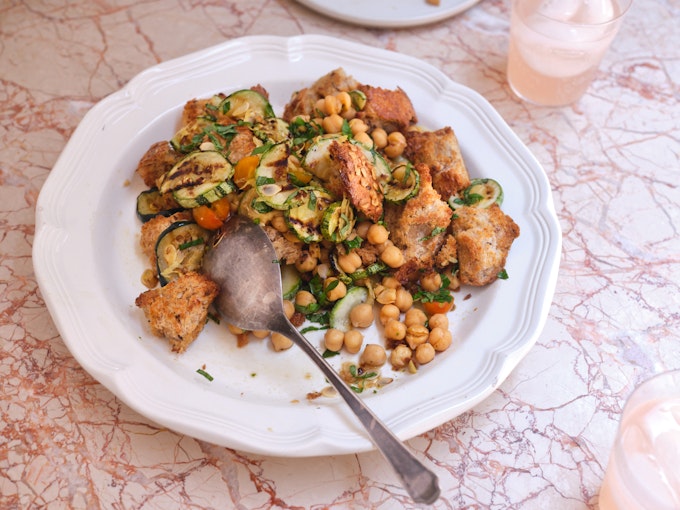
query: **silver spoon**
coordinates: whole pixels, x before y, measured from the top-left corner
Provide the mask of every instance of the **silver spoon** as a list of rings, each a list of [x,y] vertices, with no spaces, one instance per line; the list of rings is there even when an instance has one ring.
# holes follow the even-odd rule
[[[281,276],[275,250],[263,229],[249,219],[241,216],[235,216],[226,223],[223,232],[206,253],[203,264],[204,272],[221,287],[221,291],[215,303],[218,310],[231,324],[246,330],[267,330],[280,333],[293,341],[312,359],[362,423],[375,444],[400,478],[405,488],[415,502],[431,504],[439,497],[440,491],[436,475],[426,468],[343,381],[333,368],[287,319],[283,309]]]

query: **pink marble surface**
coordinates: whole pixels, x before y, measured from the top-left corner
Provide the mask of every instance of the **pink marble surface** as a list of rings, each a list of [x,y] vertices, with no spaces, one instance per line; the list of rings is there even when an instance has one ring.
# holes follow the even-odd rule
[[[544,330],[535,346],[494,395],[460,417],[408,442],[420,458],[439,475],[443,495],[433,508],[474,508],[573,509],[597,507],[599,488],[623,402],[634,386],[657,371],[680,367],[680,157],[680,49],[680,4],[674,0],[636,0],[588,95],[574,106],[555,109],[535,107],[515,99],[504,80],[509,11],[508,1],[485,0],[460,16],[430,26],[400,30],[364,29],[326,19],[289,0],[212,1],[206,0],[96,0],[0,1],[0,385],[0,508],[208,509],[409,508],[414,507],[378,453],[304,459],[265,457],[225,449],[162,429],[125,406],[80,367],[63,343],[45,307],[33,273],[31,257],[36,199],[41,187],[75,126],[90,107],[150,65],[235,37],[252,34],[290,35],[324,33],[420,57],[487,98],[543,164],[550,179],[564,236],[562,262],[555,298]]]

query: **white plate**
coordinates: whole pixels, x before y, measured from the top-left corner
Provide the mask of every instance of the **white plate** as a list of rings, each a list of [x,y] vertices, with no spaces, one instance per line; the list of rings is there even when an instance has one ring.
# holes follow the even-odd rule
[[[329,399],[306,400],[306,394],[326,386],[316,367],[296,348],[278,354],[271,351],[264,340],[239,349],[225,327],[210,323],[185,355],[172,355],[166,342],[151,335],[140,310],[134,306],[135,297],[144,290],[139,280],[145,264],[138,246],[139,223],[135,215],[135,198],[144,185],[134,174],[136,163],[153,142],[171,138],[186,100],[261,84],[268,88],[275,111],[280,112],[293,92],[340,65],[361,82],[391,88],[401,87],[410,95],[422,124],[434,128],[454,126],[471,175],[493,177],[503,184],[506,198],[503,208],[521,226],[521,236],[514,244],[506,265],[510,278],[482,289],[465,289],[456,296],[457,308],[450,316],[456,344],[415,375],[399,374],[394,382],[376,393],[364,394],[367,403],[402,440],[434,428],[474,406],[498,387],[534,343],[543,326],[555,287],[561,238],[547,178],[538,163],[490,105],[477,93],[452,81],[430,65],[408,56],[321,36],[278,37],[258,36],[232,40],[208,49],[152,67],[91,109],[73,134],[41,191],[38,203],[33,260],[41,291],[62,337],[75,358],[94,377],[133,409],[162,425],[197,438],[233,448],[272,455],[303,456],[357,452],[372,449],[372,444],[342,401]],[[204,365],[215,381],[210,382],[195,371]],[[369,341],[381,342],[373,328],[365,334]]]
[[[334,0],[296,0],[300,3],[319,13],[332,18],[349,23],[364,26],[386,28],[401,28],[418,26],[443,20],[453,16],[468,9],[481,0],[441,0],[439,6],[430,5],[424,0],[345,0],[341,2]]]

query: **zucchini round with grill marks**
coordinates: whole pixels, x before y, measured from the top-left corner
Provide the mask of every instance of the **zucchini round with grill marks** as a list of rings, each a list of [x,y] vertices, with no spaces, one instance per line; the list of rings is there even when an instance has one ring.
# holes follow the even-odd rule
[[[392,203],[399,204],[403,203],[415,196],[418,192],[420,183],[420,175],[410,162],[403,162],[396,166],[392,171],[392,177],[385,186],[384,191],[384,196],[386,200]]]
[[[227,115],[235,119],[251,123],[258,122],[268,118],[277,116],[267,98],[258,92],[247,89],[234,92],[228,96],[225,100],[228,104]]]
[[[289,177],[289,164],[290,148],[285,142],[274,145],[262,155],[258,166],[255,171],[255,189],[266,204],[275,209],[286,210],[299,204],[300,200],[294,198],[299,189],[291,181]]]
[[[318,242],[322,240],[321,226],[325,212],[334,199],[327,191],[317,188],[311,187],[299,188],[295,198],[300,204],[290,208],[284,212],[284,216],[289,226],[297,236],[301,240],[306,243]]]
[[[356,221],[355,212],[346,196],[342,201],[332,203],[323,214],[321,226],[321,232],[324,238],[332,242],[337,243],[344,241],[352,231]]]
[[[318,137],[312,144],[306,154],[302,162],[302,166],[320,180],[325,182],[330,180],[334,171],[330,157],[329,151],[329,147],[333,141],[343,142],[347,140],[347,136],[334,134]]]
[[[449,198],[448,202],[452,209],[456,209],[463,206],[468,206],[478,208],[487,208],[494,204],[501,205],[504,197],[501,185],[493,179],[489,178],[478,178],[472,180],[469,186],[462,192],[462,196],[453,196]]]
[[[204,253],[208,244],[210,233],[191,220],[173,222],[160,235],[156,243],[155,250],[157,261],[157,271],[160,284],[163,286],[187,272],[200,270]]]
[[[227,195],[236,189],[229,180],[233,175],[234,169],[230,162],[220,153],[216,151],[195,151],[186,156],[159,180],[158,186],[160,193],[172,192],[175,199],[180,205],[186,208],[191,208],[209,204]]]
[[[137,198],[137,215],[142,222],[148,221],[158,215],[169,216],[184,209],[176,202],[171,193],[161,194],[156,187],[140,192]]]

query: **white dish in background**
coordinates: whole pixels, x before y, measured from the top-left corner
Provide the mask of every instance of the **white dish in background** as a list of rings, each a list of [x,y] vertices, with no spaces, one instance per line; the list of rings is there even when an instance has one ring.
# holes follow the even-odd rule
[[[296,0],[301,4],[321,14],[347,23],[370,27],[385,28],[400,28],[413,27],[436,22],[446,19],[462,12],[476,4],[481,0],[441,0],[438,6],[430,5],[424,0],[345,0],[340,2],[336,0]]]
[[[138,246],[139,222],[135,215],[135,197],[145,186],[134,173],[137,162],[152,143],[172,137],[186,100],[260,84],[266,87],[278,115],[292,93],[340,65],[360,82],[390,88],[402,87],[409,95],[423,125],[434,129],[449,125],[455,129],[471,176],[495,178],[505,187],[504,209],[522,228],[506,263],[510,278],[482,289],[466,288],[456,295],[457,309],[449,315],[456,344],[414,375],[400,374],[393,383],[375,393],[364,394],[367,403],[402,440],[432,429],[471,408],[496,389],[535,342],[545,322],[556,282],[561,238],[548,181],[540,165],[485,99],[475,92],[452,81],[427,63],[399,54],[323,36],[276,37],[256,36],[237,39],[152,67],[94,106],[78,126],[44,185],[38,201],[33,257],[37,279],[49,310],[65,343],[81,366],[129,406],[159,424],[206,441],[251,452],[287,456],[308,456],[359,452],[374,448],[357,421],[341,400],[321,398],[308,403],[306,394],[327,386],[317,369],[296,347],[282,353],[271,352],[266,341],[252,342],[240,350],[224,325],[210,323],[184,355],[171,354],[167,341],[152,336],[134,300],[144,289],[139,279],[145,264]],[[211,383],[195,371],[203,366],[215,378]],[[366,333],[367,341],[382,341],[373,328]],[[309,337],[319,343],[320,333]]]

